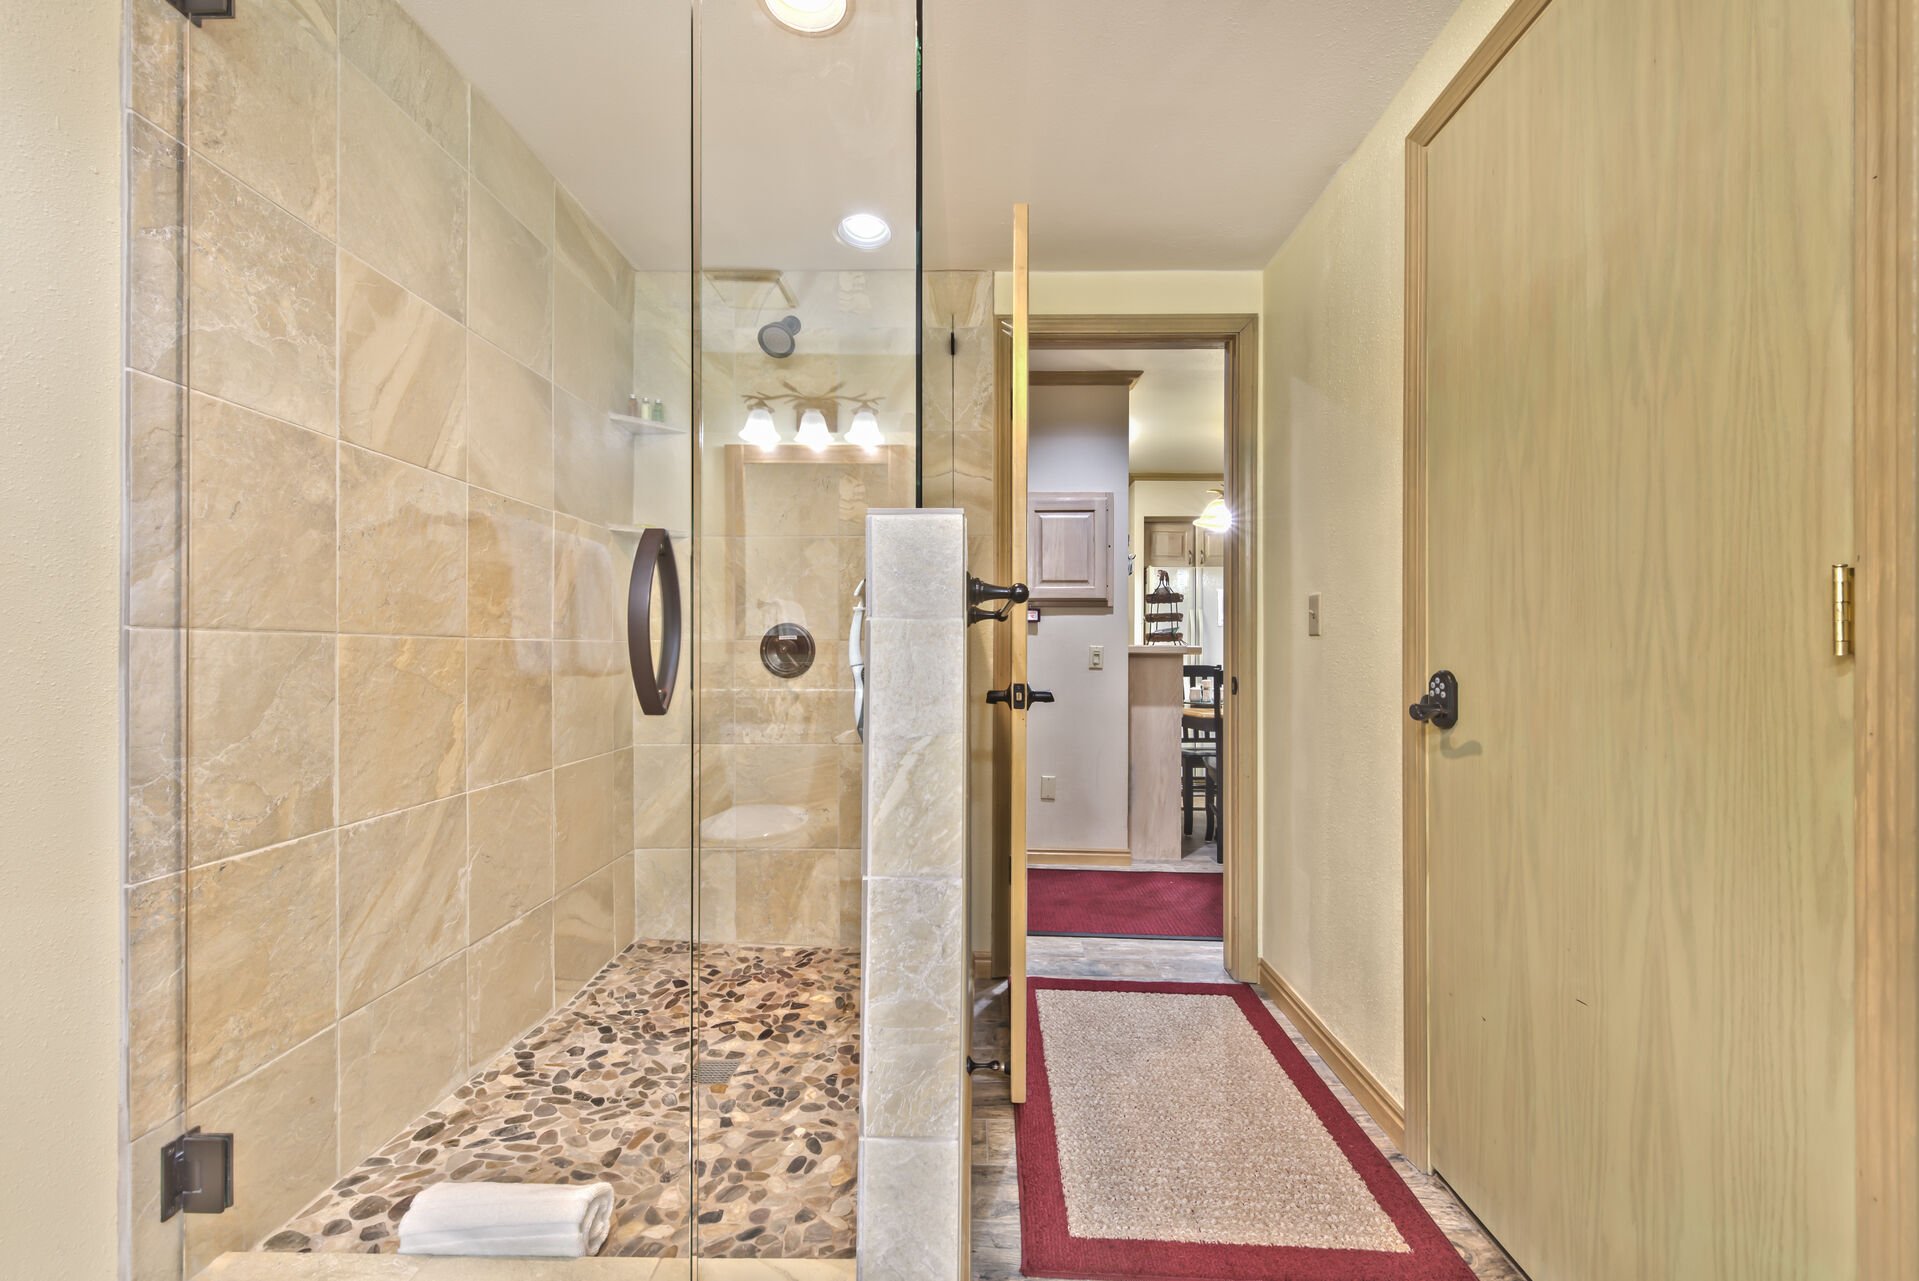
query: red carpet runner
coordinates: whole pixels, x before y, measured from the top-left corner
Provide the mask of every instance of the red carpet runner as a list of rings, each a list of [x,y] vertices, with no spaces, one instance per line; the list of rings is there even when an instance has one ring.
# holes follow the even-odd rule
[[[1029,934],[1216,940],[1222,937],[1222,874],[1200,872],[1154,872],[1039,868],[1028,870]]]
[[[1015,1109],[1023,1275],[1083,1281],[1472,1281],[1473,1273],[1400,1177],[1247,985],[1033,979],[1028,1012],[1028,1101]]]

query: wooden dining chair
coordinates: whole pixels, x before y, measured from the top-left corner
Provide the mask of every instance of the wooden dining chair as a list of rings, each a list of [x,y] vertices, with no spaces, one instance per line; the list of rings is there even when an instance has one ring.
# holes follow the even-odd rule
[[[1194,810],[1202,809],[1206,818],[1205,840],[1218,841],[1221,782],[1219,747],[1223,718],[1224,669],[1220,665],[1189,664],[1182,667],[1189,694],[1186,711],[1182,716],[1182,814],[1184,835],[1192,835]],[[1192,699],[1209,694],[1205,702],[1196,705]]]

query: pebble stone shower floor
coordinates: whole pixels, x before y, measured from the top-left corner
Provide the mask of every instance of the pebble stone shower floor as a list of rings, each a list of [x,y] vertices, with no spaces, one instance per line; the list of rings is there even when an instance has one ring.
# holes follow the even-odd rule
[[[262,1245],[268,1251],[390,1253],[398,1250],[398,1221],[419,1190],[440,1181],[608,1182],[615,1189],[614,1223],[603,1256],[685,1257],[695,1231],[701,1257],[824,1259],[854,1257],[858,1080],[858,952],[853,949],[699,945],[641,940],[617,957],[574,997],[400,1135],[366,1159]],[[693,1083],[694,1048],[701,1063],[728,1059],[737,1065],[721,1084]]]

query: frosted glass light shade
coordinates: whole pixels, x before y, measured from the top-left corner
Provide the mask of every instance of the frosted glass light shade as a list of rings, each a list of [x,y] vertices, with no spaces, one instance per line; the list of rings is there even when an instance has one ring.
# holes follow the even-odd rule
[[[780,438],[770,411],[764,407],[754,407],[748,414],[738,437],[745,443],[763,448],[771,448],[779,444]]]
[[[1224,533],[1229,531],[1232,523],[1231,514],[1226,505],[1223,497],[1213,497],[1193,523],[1196,527],[1207,532],[1216,533]]]
[[[796,439],[797,443],[817,452],[825,449],[830,442],[830,437],[823,414],[818,409],[808,409],[802,414]]]
[[[854,413],[846,438],[849,444],[865,449],[877,448],[884,443],[884,438],[880,430],[876,413],[872,409],[862,408]]]

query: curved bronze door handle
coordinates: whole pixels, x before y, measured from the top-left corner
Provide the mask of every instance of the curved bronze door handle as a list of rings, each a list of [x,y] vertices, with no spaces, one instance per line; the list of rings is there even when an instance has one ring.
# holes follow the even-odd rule
[[[632,676],[640,705],[647,716],[667,715],[677,679],[682,628],[679,580],[670,536],[664,528],[648,527],[640,537],[630,577],[627,635]],[[662,568],[661,589],[663,616],[661,620],[661,650],[656,663],[651,638],[653,584]]]

